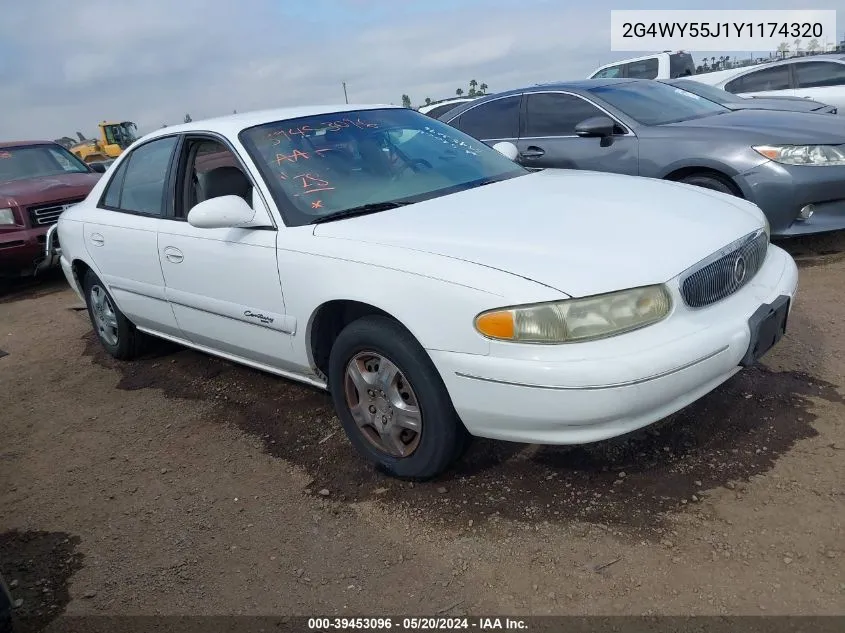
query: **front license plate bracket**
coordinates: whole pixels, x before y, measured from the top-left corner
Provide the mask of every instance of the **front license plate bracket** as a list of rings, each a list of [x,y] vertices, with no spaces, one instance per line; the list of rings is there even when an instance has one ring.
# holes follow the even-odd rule
[[[749,319],[750,341],[745,355],[740,362],[740,366],[748,367],[753,365],[778,343],[785,333],[791,298],[782,294],[770,304],[761,305]]]

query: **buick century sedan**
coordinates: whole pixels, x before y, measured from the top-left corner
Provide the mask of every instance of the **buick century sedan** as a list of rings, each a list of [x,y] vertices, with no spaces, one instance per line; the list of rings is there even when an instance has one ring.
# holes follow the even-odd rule
[[[107,353],[125,361],[140,353],[148,336],[155,336],[329,391],[348,440],[364,457],[395,477],[421,479],[435,477],[461,456],[472,436],[545,444],[589,443],[624,434],[652,423],[692,403],[765,354],[783,336],[798,280],[793,258],[769,242],[769,228],[760,208],[739,198],[688,185],[620,175],[578,171],[529,171],[512,161],[517,149],[508,143],[492,148],[456,129],[413,110],[388,105],[297,108],[245,114],[165,128],[138,140],[113,164],[85,201],[67,210],[59,220],[60,263],[70,285],[86,301],[94,329]]]

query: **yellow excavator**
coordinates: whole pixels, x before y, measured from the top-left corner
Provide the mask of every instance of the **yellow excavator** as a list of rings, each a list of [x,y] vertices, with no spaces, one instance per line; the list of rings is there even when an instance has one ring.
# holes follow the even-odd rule
[[[137,127],[135,123],[129,121],[117,122],[102,121],[99,125],[99,139],[85,139],[82,134],[77,133],[81,140],[70,148],[75,155],[86,163],[106,161],[117,157],[137,139]]]

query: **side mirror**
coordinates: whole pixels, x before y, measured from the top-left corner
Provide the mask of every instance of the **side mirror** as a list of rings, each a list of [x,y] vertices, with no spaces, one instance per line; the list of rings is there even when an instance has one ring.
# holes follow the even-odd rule
[[[188,213],[187,220],[190,225],[199,228],[254,228],[268,226],[273,226],[264,212],[258,213],[242,197],[234,195],[226,195],[205,200],[194,206]]]
[[[507,141],[503,141],[495,144],[491,147],[512,161],[516,161],[519,154],[518,148],[512,143]]]
[[[605,116],[597,116],[583,120],[575,126],[575,132],[578,137],[601,137],[603,138],[610,137],[614,134],[615,124],[613,120]]]
[[[107,167],[103,163],[95,162],[93,163],[89,163],[88,165],[91,170],[95,172],[103,174],[107,171]]]

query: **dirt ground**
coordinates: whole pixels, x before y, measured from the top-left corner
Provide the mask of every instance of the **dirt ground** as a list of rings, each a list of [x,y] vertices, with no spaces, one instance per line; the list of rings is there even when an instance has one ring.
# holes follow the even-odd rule
[[[792,241],[786,245],[801,264],[800,289],[787,337],[755,368],[741,373],[713,393],[664,422],[624,438],[584,447],[543,447],[476,441],[465,460],[438,481],[415,485],[384,478],[353,455],[324,393],[164,343],[142,360],[125,364],[107,358],[92,335],[87,316],[61,276],[5,288],[0,304],[0,400],[0,568],[19,604],[18,613],[47,622],[59,614],[355,614],[359,615],[560,614],[845,614],[845,277],[845,235]]]

